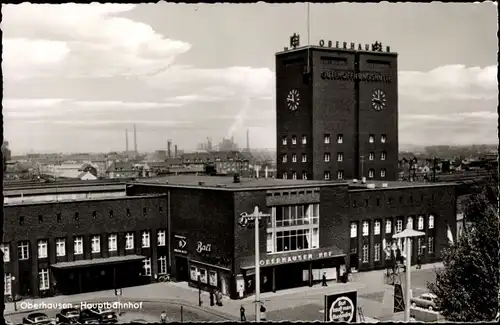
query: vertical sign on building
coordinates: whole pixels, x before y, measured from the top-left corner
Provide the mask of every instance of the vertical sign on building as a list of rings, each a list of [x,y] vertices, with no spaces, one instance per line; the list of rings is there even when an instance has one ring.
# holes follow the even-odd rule
[[[325,306],[324,313],[325,317],[324,322],[339,322],[356,323],[357,319],[357,291],[351,291],[349,292],[340,293],[329,295],[325,295]]]

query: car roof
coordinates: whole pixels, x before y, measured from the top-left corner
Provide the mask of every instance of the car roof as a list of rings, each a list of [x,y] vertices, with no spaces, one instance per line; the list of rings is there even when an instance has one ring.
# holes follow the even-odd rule
[[[44,316],[45,317],[49,317],[46,314],[38,312],[34,312],[36,313],[32,313],[27,316],[30,317],[40,317]]]

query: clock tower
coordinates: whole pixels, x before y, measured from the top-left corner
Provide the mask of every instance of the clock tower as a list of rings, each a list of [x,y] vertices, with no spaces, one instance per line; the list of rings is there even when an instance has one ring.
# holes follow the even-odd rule
[[[382,44],[376,41],[372,46],[351,45],[320,41],[319,46],[299,47],[298,34],[291,37],[291,48],[276,54],[276,79],[277,155],[278,177],[287,178],[326,180],[342,180],[366,177],[369,180],[398,180],[398,108],[397,85],[397,54],[390,51],[388,47],[383,51]]]

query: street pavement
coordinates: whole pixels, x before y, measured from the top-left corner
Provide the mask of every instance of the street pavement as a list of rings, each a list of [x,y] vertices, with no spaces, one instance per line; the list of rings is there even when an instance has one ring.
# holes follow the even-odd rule
[[[278,321],[284,320],[295,321],[309,321],[324,320],[324,295],[341,292],[354,290],[358,291],[358,305],[362,310],[365,317],[379,319],[390,319],[393,314],[394,287],[386,284],[384,276],[385,270],[353,273],[353,281],[346,284],[331,282],[327,288],[319,285],[279,291],[275,293],[261,293],[261,299],[267,308],[267,320]],[[208,292],[202,292],[203,305],[198,307],[198,290],[189,286],[185,283],[172,283],[156,283],[148,285],[128,288],[124,288],[121,301],[143,301],[145,307],[143,311],[133,311],[139,319],[148,320],[144,317],[158,317],[162,309],[158,306],[165,306],[171,309],[172,320],[180,322],[180,306],[192,312],[184,321],[191,317],[195,321],[207,321],[240,320],[240,306],[244,306],[248,320],[255,320],[255,297],[251,296],[241,300],[234,300],[224,299],[222,307],[209,305],[209,296]],[[60,302],[101,301],[116,301],[113,290],[67,296],[61,296],[49,298],[26,300],[33,302],[55,303]],[[413,297],[426,292],[427,281],[435,281],[435,267],[441,267],[442,263],[423,265],[419,271],[412,267],[412,281]],[[5,315],[14,314],[13,303],[5,303]],[[400,279],[404,287],[404,272]],[[24,314],[34,310],[23,310]]]

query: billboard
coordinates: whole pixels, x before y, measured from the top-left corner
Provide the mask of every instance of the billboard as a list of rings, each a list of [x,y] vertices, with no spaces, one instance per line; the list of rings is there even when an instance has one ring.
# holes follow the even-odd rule
[[[324,311],[325,318],[325,322],[350,322],[354,323],[357,322],[357,291],[351,291],[347,292],[339,293],[329,295],[325,295],[325,313]]]

